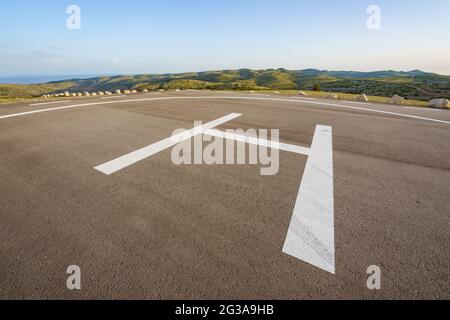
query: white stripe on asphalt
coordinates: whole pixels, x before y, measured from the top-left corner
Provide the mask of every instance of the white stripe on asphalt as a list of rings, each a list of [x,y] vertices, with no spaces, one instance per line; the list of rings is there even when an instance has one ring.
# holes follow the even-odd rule
[[[179,143],[202,133],[206,130],[208,130],[223,124],[241,116],[241,114],[233,113],[213,121],[194,128],[190,130],[180,133],[138,150],[106,163],[95,167],[95,169],[107,175],[110,175],[127,167],[145,159],[162,151],[174,146]]]
[[[60,101],[48,102],[38,103],[30,104],[30,106],[37,106],[50,104],[54,104],[61,103],[69,102],[72,100],[63,100],[65,101]]]
[[[427,107],[427,109],[419,107],[403,107],[406,109],[415,110],[430,111],[436,111],[441,112],[444,110],[440,109],[433,109],[429,108],[429,110]]]
[[[203,134],[224,139],[238,141],[236,142],[241,142],[249,144],[256,145],[263,147],[267,147],[284,151],[286,151],[303,155],[310,155],[310,149],[305,147],[282,143],[274,141],[270,141],[265,139],[261,139],[253,137],[226,132],[219,131],[219,130],[212,129],[210,130],[206,130]]]
[[[310,152],[304,172],[291,221],[284,246],[282,251],[285,253],[329,272],[335,274],[334,217],[333,178],[332,131],[331,127],[318,125],[316,128]]]
[[[354,104],[358,104],[371,105],[371,103],[367,102],[363,102],[349,101],[344,101],[342,102]]]
[[[116,96],[103,97],[100,99],[110,99],[117,98],[126,97],[126,95],[118,95]]]
[[[370,112],[375,113],[385,114],[428,121],[450,125],[450,121],[436,119],[417,116],[406,114],[385,111],[379,110],[339,104],[327,103],[315,101],[311,101],[274,98],[250,97],[242,97],[234,96],[236,97],[224,96],[209,96],[203,97],[167,97],[155,98],[133,99],[121,100],[117,101],[97,102],[82,104],[51,108],[25,112],[0,116],[0,119],[10,118],[28,115],[37,113],[54,111],[73,108],[97,105],[116,104],[123,103],[147,101],[173,100],[180,99],[187,99],[185,100],[194,99],[225,99],[248,100],[260,100],[273,101],[302,103],[336,107]]]
[[[316,98],[307,97],[301,96],[291,96],[291,98],[302,99],[312,100],[316,100]]]

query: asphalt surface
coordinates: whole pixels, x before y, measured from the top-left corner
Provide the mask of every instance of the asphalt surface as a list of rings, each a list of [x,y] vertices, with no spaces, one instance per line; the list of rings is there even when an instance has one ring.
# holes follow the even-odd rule
[[[189,91],[147,95],[142,94],[110,99],[84,98],[58,104],[32,106],[16,105],[0,106],[0,299],[39,299],[46,298],[87,299],[327,299],[450,299],[450,291],[450,111],[443,111],[288,97],[230,93]],[[176,128],[191,129],[195,120],[211,121],[231,113],[242,113],[241,117],[222,125],[218,129],[255,128],[280,129],[280,142],[309,147],[317,124],[332,126],[333,134],[336,271],[334,275],[285,254],[282,250],[307,158],[296,154],[280,152],[280,174],[261,177],[259,165],[174,165],[167,150],[109,176],[96,171],[94,167],[170,136]],[[69,291],[66,287],[68,265],[79,265],[82,273],[82,291]],[[382,289],[375,291],[368,290],[366,269],[376,264],[382,269]],[[48,108],[55,110],[6,118],[4,116]],[[399,113],[421,118],[405,117],[389,113]],[[64,109],[56,108],[79,105]]]

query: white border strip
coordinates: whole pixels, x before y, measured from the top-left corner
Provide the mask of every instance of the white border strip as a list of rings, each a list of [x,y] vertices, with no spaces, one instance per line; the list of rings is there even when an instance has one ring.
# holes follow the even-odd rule
[[[333,170],[332,127],[319,125],[316,128],[310,152],[305,169],[285,243],[283,248],[283,252],[333,274],[335,274],[335,253],[334,230],[334,207],[333,184]]]
[[[116,159],[95,167],[96,170],[101,172],[106,175],[110,175],[127,167],[158,153],[171,147],[181,142],[189,139],[197,135],[201,134],[206,130],[211,129],[241,116],[241,114],[233,113],[213,121],[194,128],[188,131],[183,132],[148,146],[135,151]]]
[[[64,100],[62,101],[47,102],[39,103],[30,104],[29,106],[35,106],[46,105],[51,104],[64,103],[72,101],[70,100]]]
[[[312,100],[316,100],[318,99],[310,97],[302,96],[291,96],[291,98],[300,99]]]
[[[342,101],[342,102],[354,104],[359,104],[368,105],[372,105],[371,103],[367,102],[350,101],[349,101]]]
[[[403,107],[406,109],[412,110],[429,111],[436,111],[441,112],[445,110],[441,109],[433,109],[429,108],[415,107]]]
[[[100,99],[105,99],[103,100],[117,98],[126,97],[126,95],[116,95],[118,96],[113,96],[103,97]]]
[[[236,97],[224,96],[208,96],[206,97],[171,97],[151,98],[135,99],[101,102],[97,102],[65,106],[32,111],[0,116],[0,120],[3,119],[23,116],[37,113],[54,111],[73,108],[98,105],[114,104],[135,102],[168,100],[185,99],[224,99],[247,100],[264,100],[269,101],[292,102],[336,107],[340,108],[364,111],[376,113],[392,115],[409,118],[422,120],[450,125],[450,121],[436,119],[417,116],[406,114],[385,111],[360,107],[314,101],[304,100],[298,100],[274,98],[250,97],[234,96]]]

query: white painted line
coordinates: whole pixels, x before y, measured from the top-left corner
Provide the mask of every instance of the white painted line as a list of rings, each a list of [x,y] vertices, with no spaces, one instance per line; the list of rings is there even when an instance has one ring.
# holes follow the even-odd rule
[[[450,121],[436,119],[405,114],[385,111],[354,106],[348,106],[340,104],[327,103],[316,101],[309,101],[296,99],[274,98],[252,97],[234,96],[236,97],[224,96],[212,96],[190,97],[168,97],[135,99],[131,99],[115,101],[96,102],[81,104],[59,107],[37,110],[0,116],[0,120],[3,119],[24,116],[37,113],[48,112],[66,109],[90,106],[98,105],[115,104],[134,102],[151,101],[173,100],[180,99],[199,99],[197,100],[206,99],[225,99],[248,100],[262,100],[271,101],[303,103],[312,104],[357,110],[383,114],[393,115],[403,117],[428,121],[450,125]]]
[[[126,95],[116,95],[118,96],[113,96],[103,97],[100,99],[110,99],[117,98],[126,97]]]
[[[39,103],[30,104],[30,106],[37,106],[44,105],[53,104],[62,103],[69,102],[72,100],[64,100],[62,101],[47,102]]]
[[[309,102],[307,103],[314,104],[332,106],[342,108],[357,110],[366,111],[374,113],[386,114],[415,119],[417,119],[434,122],[447,124],[450,125],[450,121],[446,121],[437,119],[423,117],[406,114],[385,111],[353,106],[349,106],[337,104],[328,103],[314,102]]]
[[[332,127],[318,125],[316,128],[310,152],[297,198],[292,218],[283,249],[283,252],[335,275],[334,215],[333,180]]]
[[[299,96],[291,96],[291,98],[301,99],[312,100],[316,100],[316,98],[307,97]]]
[[[107,175],[110,175],[127,167],[158,153],[171,147],[181,142],[189,139],[197,135],[201,134],[206,130],[211,129],[241,116],[241,114],[233,113],[213,121],[194,128],[188,131],[183,132],[143,148],[101,165],[95,167],[95,169]]]
[[[91,103],[83,104],[72,105],[59,107],[44,109],[37,110],[26,112],[19,113],[0,116],[0,119],[4,119],[9,118],[18,117],[39,113],[48,112],[60,110],[67,109],[82,107],[96,105],[97,105],[117,103],[120,101],[115,101],[113,102],[95,102]]]
[[[294,145],[271,141],[243,135],[240,135],[228,132],[225,132],[213,129],[205,130],[204,134],[207,135],[217,137],[224,139],[238,141],[236,142],[241,142],[264,147],[286,151],[303,155],[310,155],[310,149],[308,148]]]
[[[413,107],[403,107],[406,109],[415,110],[430,111],[434,111],[441,112],[444,110],[440,109],[433,109],[429,108]]]
[[[342,101],[342,102],[354,104],[363,105],[370,105],[372,104],[368,102],[364,102],[350,101],[344,101],[346,100]]]

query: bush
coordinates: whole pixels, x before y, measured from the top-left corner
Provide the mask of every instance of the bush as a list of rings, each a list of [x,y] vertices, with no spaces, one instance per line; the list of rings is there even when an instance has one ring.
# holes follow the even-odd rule
[[[321,91],[321,85],[317,83],[315,85],[314,83],[313,90],[314,91]]]

